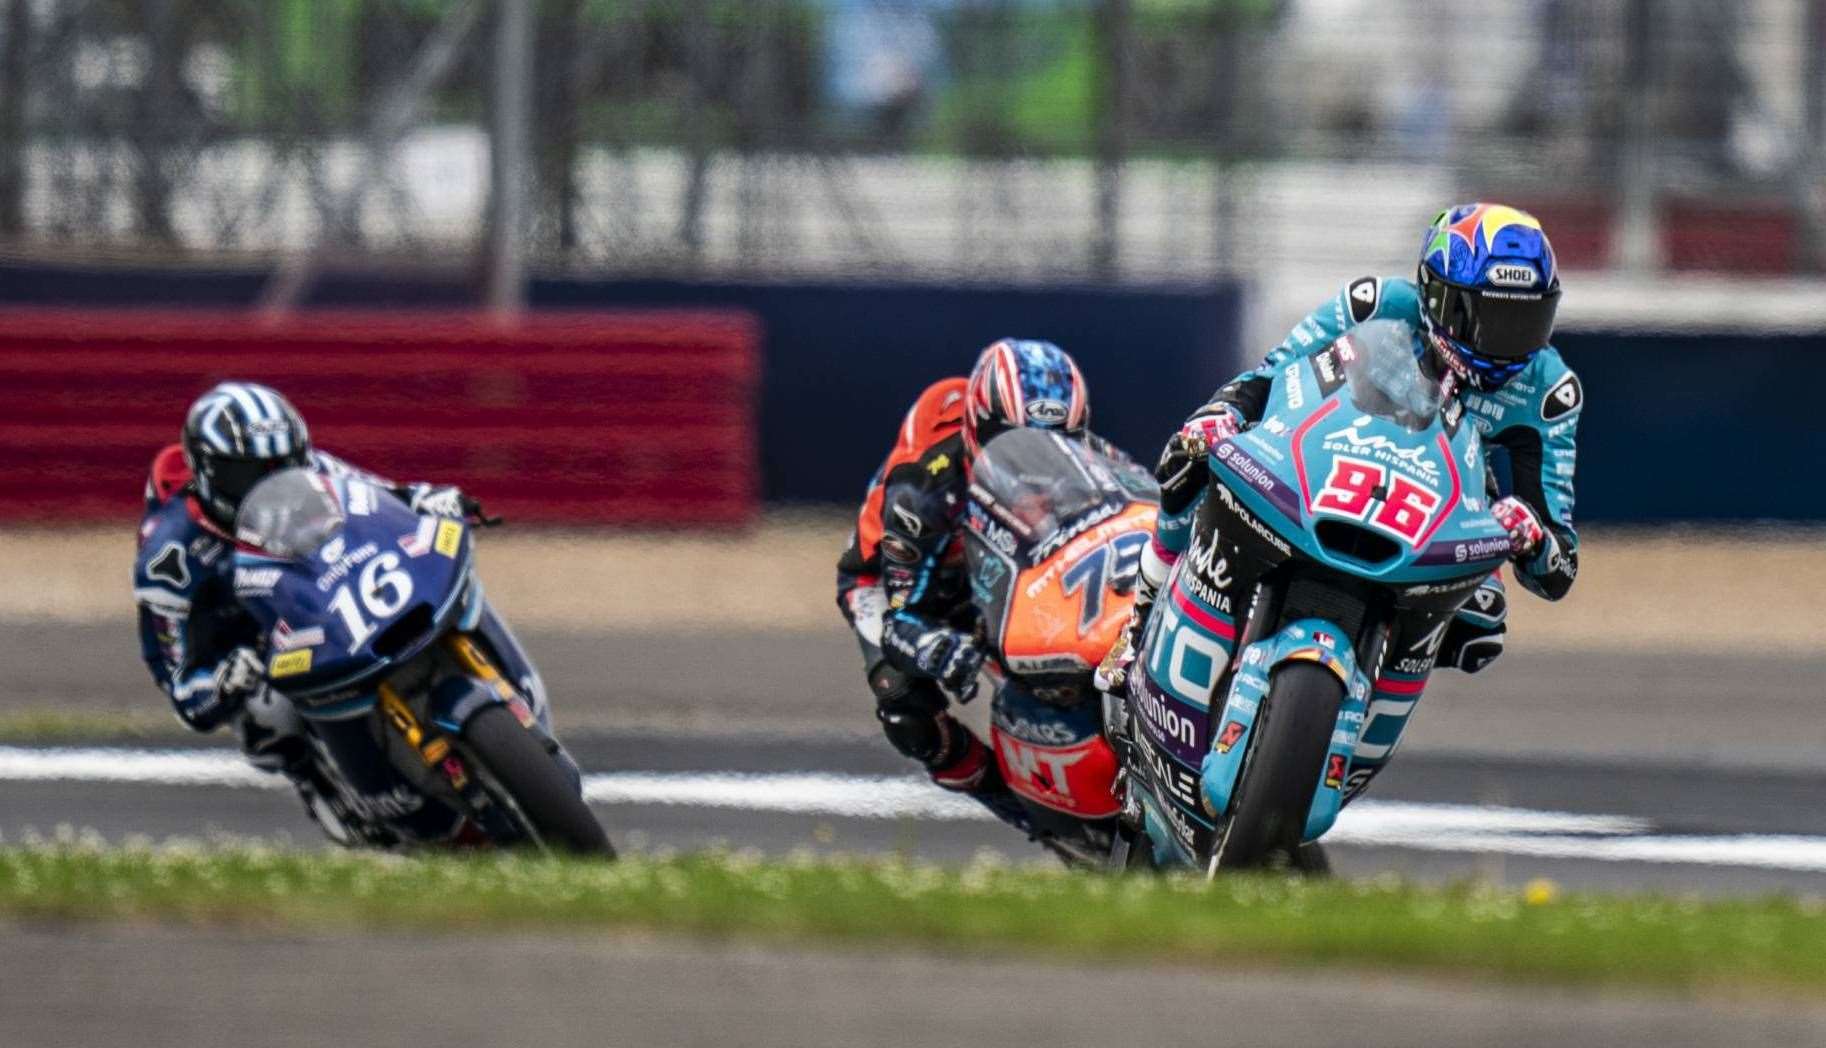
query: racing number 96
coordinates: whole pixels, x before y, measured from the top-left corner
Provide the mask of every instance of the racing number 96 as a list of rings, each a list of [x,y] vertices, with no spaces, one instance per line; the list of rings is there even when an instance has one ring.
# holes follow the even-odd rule
[[[1313,501],[1313,510],[1365,522],[1376,529],[1393,535],[1411,546],[1416,544],[1443,500],[1440,495],[1397,473],[1391,478],[1386,467],[1370,461],[1341,455],[1334,459],[1330,476]]]

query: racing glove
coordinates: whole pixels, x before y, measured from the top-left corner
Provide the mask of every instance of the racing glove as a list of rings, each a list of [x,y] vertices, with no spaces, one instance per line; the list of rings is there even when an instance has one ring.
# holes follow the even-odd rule
[[[437,486],[426,483],[419,483],[408,486],[408,506],[416,513],[423,515],[434,515],[463,519],[467,507],[461,490],[454,486]]]
[[[935,679],[961,702],[968,702],[977,690],[977,676],[986,658],[986,653],[973,637],[960,631],[939,627],[927,631],[914,639],[913,660],[919,670]]]
[[[1508,534],[1511,542],[1511,559],[1521,560],[1536,551],[1544,539],[1546,532],[1537,514],[1522,500],[1510,495],[1498,501],[1491,508],[1492,515]]]
[[[1203,490],[1207,475],[1204,463],[1211,447],[1240,433],[1243,423],[1242,415],[1228,404],[1214,403],[1186,422],[1179,432],[1169,439],[1156,469],[1156,478],[1161,484],[1161,511],[1172,515],[1183,512]]]
[[[264,684],[265,664],[253,648],[244,646],[233,649],[218,665],[213,675],[213,683],[218,700],[226,709],[238,709]]]

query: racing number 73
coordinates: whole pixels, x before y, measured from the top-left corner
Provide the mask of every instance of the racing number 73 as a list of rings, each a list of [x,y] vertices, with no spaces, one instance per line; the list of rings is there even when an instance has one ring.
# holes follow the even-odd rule
[[[1389,470],[1381,464],[1340,454],[1334,459],[1330,475],[1313,502],[1313,510],[1364,522],[1378,530],[1391,534],[1413,546],[1425,530],[1443,500],[1441,495],[1398,473],[1391,478]]]

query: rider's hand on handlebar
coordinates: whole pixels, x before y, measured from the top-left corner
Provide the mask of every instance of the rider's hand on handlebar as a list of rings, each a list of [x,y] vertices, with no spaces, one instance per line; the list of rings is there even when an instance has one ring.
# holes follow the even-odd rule
[[[1490,507],[1492,515],[1508,534],[1511,542],[1511,557],[1520,558],[1535,552],[1545,538],[1545,530],[1533,509],[1520,499],[1510,496],[1500,500]]]
[[[228,653],[217,666],[212,678],[218,701],[229,708],[238,708],[261,687],[265,680],[265,663],[252,647],[239,647]]]
[[[409,507],[418,514],[461,518],[464,514],[464,495],[456,486],[437,486],[421,483],[410,486]]]
[[[1197,415],[1186,422],[1177,435],[1177,439],[1193,458],[1200,458],[1212,447],[1234,436],[1241,431],[1243,419],[1235,410],[1227,405],[1218,405],[1214,413]]]

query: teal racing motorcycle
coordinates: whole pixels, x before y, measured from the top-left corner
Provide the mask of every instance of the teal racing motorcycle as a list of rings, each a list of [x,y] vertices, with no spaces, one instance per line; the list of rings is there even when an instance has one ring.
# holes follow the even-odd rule
[[[1489,513],[1487,469],[1478,437],[1445,376],[1428,374],[1418,361],[1418,334],[1398,321],[1370,321],[1277,373],[1259,424],[1206,450],[1211,482],[1193,514],[1191,543],[1159,592],[1121,692],[1106,697],[1105,724],[1122,762],[1122,828],[1110,859],[1114,866],[1218,869],[1305,865],[1347,801],[1365,786],[1396,748],[1448,623],[1481,582],[1505,562],[1511,547],[1506,533]]]

